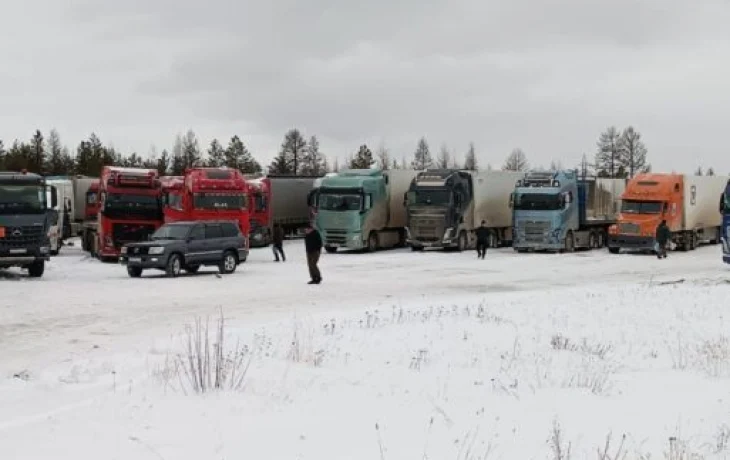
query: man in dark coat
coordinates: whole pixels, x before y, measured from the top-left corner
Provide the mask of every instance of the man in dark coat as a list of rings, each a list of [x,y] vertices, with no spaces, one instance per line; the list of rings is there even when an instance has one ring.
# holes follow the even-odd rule
[[[321,274],[317,265],[321,254],[321,250],[323,246],[322,238],[317,230],[311,226],[309,226],[306,231],[305,238],[305,246],[307,258],[307,262],[311,280],[307,284],[320,284],[322,280]]]
[[[283,249],[284,231],[280,224],[276,224],[273,229],[273,235],[272,248],[275,258],[275,262],[279,262],[279,255],[281,255],[282,260],[286,261],[285,253],[284,253]]]
[[[476,243],[476,247],[478,255],[478,258],[484,259],[487,250],[489,237],[489,231],[486,226],[486,222],[483,220],[480,226],[475,230],[477,242]]]
[[[662,221],[656,230],[657,256],[660,259],[667,257],[667,246],[669,241],[671,237],[671,231],[667,225],[666,220],[662,220]]]

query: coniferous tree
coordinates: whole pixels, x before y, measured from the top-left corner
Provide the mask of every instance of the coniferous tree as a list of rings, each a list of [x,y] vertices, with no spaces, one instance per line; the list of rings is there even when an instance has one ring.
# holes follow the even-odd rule
[[[442,144],[436,162],[436,168],[441,169],[448,169],[450,164],[451,155],[446,144]]]
[[[213,139],[211,142],[207,151],[207,167],[223,167],[226,163],[226,152],[220,143],[217,139]]]
[[[419,141],[416,150],[414,154],[414,158],[411,164],[412,169],[419,170],[424,170],[432,167],[433,163],[428,144],[424,136]]]
[[[261,172],[261,166],[253,157],[245,145],[237,135],[234,135],[229,142],[229,144],[224,153],[225,159],[225,166],[242,171],[245,174],[251,174]]]
[[[160,176],[169,175],[170,171],[171,164],[171,160],[169,152],[164,148],[162,152],[156,163],[156,168]]]
[[[62,149],[61,157],[62,161],[62,169],[65,174],[76,174],[76,167],[75,162],[73,157],[70,153],[68,148],[65,145]]]
[[[6,170],[5,163],[6,153],[3,141],[0,138],[0,171]]]
[[[182,136],[179,134],[177,134],[173,146],[172,152],[171,167],[171,171],[172,175],[176,176],[180,176],[184,175],[185,165],[183,155],[183,143]]]
[[[44,137],[40,130],[36,130],[30,142],[30,155],[28,159],[28,170],[42,175],[45,171],[46,156],[45,149],[45,142]]]
[[[706,175],[709,176],[715,176],[715,173],[714,168],[710,167],[706,170]]]
[[[377,161],[378,165],[381,170],[387,170],[391,168],[392,164],[389,151],[385,145],[385,143],[381,143],[378,148],[376,154]]]
[[[291,129],[286,134],[279,153],[275,158],[269,167],[270,174],[282,174],[295,175],[299,174],[301,167],[301,161],[306,151],[307,143],[298,129]]]
[[[369,169],[375,163],[373,159],[373,155],[371,151],[367,146],[368,145],[362,144],[359,148],[357,152],[354,156],[349,163],[349,168],[354,169]]]
[[[46,171],[50,175],[59,175],[72,174],[73,172],[66,169],[66,165],[64,164],[63,151],[63,146],[62,146],[59,134],[54,128],[49,132],[48,141],[48,159]]]
[[[182,146],[183,166],[186,168],[200,167],[202,163],[202,156],[198,140],[192,129],[189,129],[186,133],[183,139]]]
[[[464,163],[464,169],[471,171],[477,171],[478,167],[475,149],[474,143],[471,142],[468,150],[465,156]]]
[[[303,175],[318,176],[324,175],[327,171],[327,164],[325,156],[320,151],[320,146],[318,138],[315,136],[311,136],[303,155],[302,161],[301,174]]]

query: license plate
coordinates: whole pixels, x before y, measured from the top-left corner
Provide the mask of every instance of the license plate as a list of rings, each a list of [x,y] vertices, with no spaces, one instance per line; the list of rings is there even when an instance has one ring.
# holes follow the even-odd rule
[[[130,259],[129,257],[129,262],[134,263],[139,263],[141,262],[141,258],[139,257],[131,257]]]
[[[6,230],[5,227],[0,227],[0,238],[5,238],[6,234]]]
[[[27,252],[27,250],[25,249],[10,249],[9,253],[10,252],[12,254],[23,254]]]

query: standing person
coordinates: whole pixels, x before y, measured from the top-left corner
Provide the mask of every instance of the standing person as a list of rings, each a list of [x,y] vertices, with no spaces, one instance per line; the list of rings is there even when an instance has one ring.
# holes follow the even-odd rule
[[[478,258],[484,259],[487,251],[489,236],[489,232],[486,226],[486,222],[482,219],[481,225],[475,231],[477,240],[476,247],[478,255]]]
[[[282,260],[286,262],[285,252],[284,254],[283,247],[284,233],[283,229],[280,224],[274,224],[273,235],[272,248],[275,258],[275,262],[279,262],[279,255],[281,255]]]
[[[307,257],[307,262],[311,280],[307,284],[320,284],[322,280],[321,274],[317,265],[321,254],[321,250],[323,245],[320,233],[310,225],[307,228],[304,240],[305,240],[305,246]]]
[[[666,220],[662,220],[656,231],[657,257],[660,259],[667,257],[667,247],[669,240],[671,236],[671,231],[667,225]]]

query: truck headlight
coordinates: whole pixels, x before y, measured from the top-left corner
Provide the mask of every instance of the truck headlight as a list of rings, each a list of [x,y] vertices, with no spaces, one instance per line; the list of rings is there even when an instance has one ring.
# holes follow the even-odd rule
[[[159,255],[164,253],[164,247],[150,247],[148,253],[148,254],[153,255]]]
[[[359,234],[353,234],[350,236],[350,240],[353,241],[359,241],[361,239],[361,235]]]

